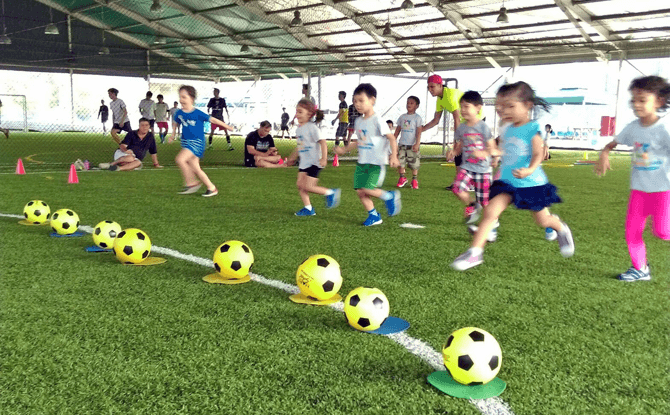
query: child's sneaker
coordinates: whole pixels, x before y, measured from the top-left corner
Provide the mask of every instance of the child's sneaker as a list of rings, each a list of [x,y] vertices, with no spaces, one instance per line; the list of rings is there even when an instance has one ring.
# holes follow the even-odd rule
[[[283,165],[285,163],[284,159],[280,158],[277,164],[279,165]]]
[[[497,231],[499,226],[499,222],[497,220],[496,223],[494,227],[489,233],[487,236],[487,241],[490,242],[495,242],[497,239]],[[474,236],[478,229],[478,226],[474,225],[471,225],[467,227],[468,231],[468,232]]]
[[[413,179],[411,182],[411,188],[415,190],[418,190],[419,188],[417,179]]]
[[[566,258],[573,257],[575,249],[573,237],[570,229],[565,222],[561,222],[564,228],[563,232],[557,232],[557,237],[560,249],[562,255]]]
[[[483,262],[483,254],[475,255],[472,252],[470,248],[466,252],[457,257],[450,266],[456,270],[463,271],[479,265]]]
[[[328,195],[325,197],[326,201],[326,207],[330,209],[331,208],[336,208],[340,203],[341,193],[341,189],[337,188],[339,189],[332,189],[334,194]]]
[[[297,216],[313,216],[317,214],[313,208],[310,210],[304,207],[303,208],[294,214]]]
[[[190,186],[186,186],[182,189],[183,190],[177,193],[179,194],[185,195],[188,194],[192,194],[198,191],[202,185],[203,184],[195,184],[197,185]]]
[[[369,214],[368,218],[367,218],[363,224],[363,226],[367,227],[381,224],[383,221],[380,215],[375,215]]]
[[[473,224],[478,221],[481,216],[480,211],[481,213],[481,209],[478,208],[478,205],[470,205],[465,208],[465,214],[466,224]]]
[[[395,190],[396,191],[391,191],[393,197],[391,199],[384,201],[387,209],[388,216],[394,216],[400,213],[401,209],[401,203],[400,196],[401,196],[399,191]]]
[[[207,189],[205,193],[202,194],[203,197],[210,197],[218,195],[218,189],[214,188],[216,189],[212,190]]]
[[[548,241],[553,241],[557,239],[557,232],[552,228],[546,228],[545,231],[545,239]]]
[[[639,270],[632,266],[625,272],[618,276],[618,280],[623,281],[629,282],[640,281],[647,281],[651,279],[649,265],[644,268]]]
[[[397,184],[397,187],[400,188],[404,187],[407,183],[408,181],[406,177],[400,177]]]

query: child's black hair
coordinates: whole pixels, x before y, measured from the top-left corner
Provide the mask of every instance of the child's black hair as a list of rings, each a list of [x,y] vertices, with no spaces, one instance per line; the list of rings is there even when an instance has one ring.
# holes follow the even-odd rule
[[[417,108],[420,104],[420,101],[418,97],[414,96],[410,96],[409,95],[408,100],[410,99],[414,100],[417,106]]]
[[[459,101],[459,103],[464,102],[466,102],[473,105],[483,105],[483,100],[480,94],[476,91],[474,91],[470,90],[470,91],[465,92],[462,96]]]
[[[377,91],[371,84],[367,83],[363,83],[359,85],[358,85],[354,91],[353,95],[357,95],[362,93],[364,94],[369,98],[376,98],[377,96]]]
[[[110,92],[116,95],[118,95],[119,92],[118,89],[114,88],[110,88],[109,90],[108,88],[108,92]]]
[[[389,119],[390,120],[386,120],[386,123],[389,124],[393,125],[393,121]]]
[[[551,107],[551,105],[545,100],[537,96],[535,92],[530,85],[522,81],[510,84],[506,84],[500,87],[497,92],[497,96],[507,96],[516,94],[520,102],[530,102],[534,104],[532,105],[541,107],[544,111],[549,112]]]
[[[157,95],[157,99],[163,99],[164,98],[162,94],[158,94],[160,95]]]
[[[154,94],[150,91],[149,90],[146,94],[146,98],[148,99],[152,97],[153,95]]]
[[[670,85],[664,78],[657,76],[647,76],[634,79],[630,85],[629,90],[638,89],[652,93],[663,100],[664,104],[658,109],[663,110],[668,109],[670,96]]]
[[[339,91],[338,95],[342,95],[344,97],[342,98],[346,98],[347,95],[345,91]]]

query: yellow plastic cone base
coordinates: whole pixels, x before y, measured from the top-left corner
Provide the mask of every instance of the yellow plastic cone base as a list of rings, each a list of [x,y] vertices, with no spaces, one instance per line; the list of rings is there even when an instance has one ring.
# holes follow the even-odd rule
[[[139,263],[135,264],[123,264],[125,265],[142,266],[146,266],[162,264],[168,261],[164,258],[158,257],[148,257],[143,261]]]
[[[213,273],[206,276],[201,279],[206,282],[210,283],[221,284],[232,285],[245,283],[250,281],[249,275],[239,279],[229,278],[224,277],[217,273]]]
[[[19,224],[29,226],[41,226],[49,224],[49,221],[43,222],[45,223],[37,224],[33,223],[26,220],[22,220],[18,222]]]
[[[311,297],[309,297],[301,293],[298,294],[290,295],[289,299],[295,303],[313,305],[328,305],[336,303],[342,301],[342,297],[338,294],[335,295],[329,299],[325,300],[317,300]]]

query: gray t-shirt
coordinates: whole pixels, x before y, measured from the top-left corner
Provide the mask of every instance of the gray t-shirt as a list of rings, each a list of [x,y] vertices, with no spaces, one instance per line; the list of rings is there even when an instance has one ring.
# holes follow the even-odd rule
[[[670,137],[667,124],[669,120],[660,119],[653,125],[646,127],[642,126],[639,120],[635,120],[624,128],[615,139],[615,142],[633,147],[632,160],[631,189],[650,193],[670,191]]]
[[[113,115],[112,119],[114,124],[119,124],[121,127],[126,122],[130,121],[129,120],[128,116],[123,117],[123,110],[127,108],[123,100],[117,98],[117,99],[110,102],[110,106]]]
[[[388,164],[389,144],[386,135],[391,133],[386,122],[381,122],[376,114],[366,119],[362,115],[355,120],[355,131],[357,135],[358,159],[358,164],[372,164],[382,166]]]
[[[168,105],[166,103],[162,102],[163,103],[156,103],[154,108],[154,112],[156,117],[156,121],[159,122],[166,122],[168,121],[167,116],[169,109]]]
[[[415,114],[405,114],[401,115],[397,121],[397,125],[401,127],[401,132],[399,138],[398,145],[406,145],[413,146],[416,142],[416,138],[418,130],[422,125],[422,119],[419,114],[413,113]]]
[[[314,166],[323,167],[318,164],[321,157],[321,147],[319,143],[322,139],[320,135],[320,131],[316,125],[312,122],[307,122],[307,123],[297,128],[296,132],[297,142],[297,146],[299,154],[299,169],[306,169],[314,165]]]
[[[153,120],[155,119],[154,110],[154,101],[150,99],[144,99],[140,101],[139,108],[142,117],[146,118],[149,120]]]
[[[472,153],[477,150],[486,150],[488,141],[492,139],[492,132],[484,121],[479,121],[476,125],[471,127],[464,123],[460,124],[455,133],[455,139],[461,142],[462,146],[462,161],[461,168],[475,173],[492,173],[490,157],[482,158],[475,158]]]

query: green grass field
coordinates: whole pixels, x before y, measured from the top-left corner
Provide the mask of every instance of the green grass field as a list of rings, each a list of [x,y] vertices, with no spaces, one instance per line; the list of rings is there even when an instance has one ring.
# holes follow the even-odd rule
[[[527,212],[508,209],[501,218],[498,241],[487,246],[484,264],[461,274],[450,269],[449,263],[467,248],[471,238],[462,222],[462,205],[444,187],[454,176],[454,167],[426,161],[420,171],[420,190],[402,189],[403,213],[369,230],[360,226],[366,215],[352,189],[353,163],[323,170],[320,184],[344,189],[341,206],[326,212],[321,196],[312,197],[318,216],[299,219],[292,214],[302,206],[295,185],[297,169],[268,170],[219,167],[206,170],[221,192],[215,198],[176,195],[182,184],[177,168],[124,172],[79,172],[80,184],[67,185],[67,170],[24,175],[0,174],[0,214],[19,214],[30,199],[44,199],[54,210],[67,207],[76,211],[86,226],[108,219],[146,231],[154,244],[208,259],[224,240],[239,239],[249,244],[255,255],[254,273],[294,285],[296,268],[307,256],[318,253],[330,255],[340,263],[344,280],[341,295],[360,285],[379,287],[389,298],[392,314],[412,323],[407,333],[439,350],[451,331],[466,326],[480,327],[495,335],[504,352],[500,377],[509,385],[501,397],[516,414],[667,414],[670,377],[669,318],[670,245],[645,233],[653,281],[623,284],[614,277],[631,265],[623,235],[630,165],[628,156],[613,156],[614,170],[604,178],[595,177],[590,167],[562,167],[582,157],[582,153],[555,152],[545,169],[565,201],[552,209],[571,225],[576,243],[576,257],[564,260],[556,242],[547,242]],[[16,219],[0,217],[1,304],[0,309],[0,414],[476,414],[480,412],[469,401],[447,397],[425,382],[433,368],[388,338],[356,332],[348,326],[342,314],[330,308],[295,305],[283,291],[254,282],[237,286],[209,285],[200,279],[212,271],[200,265],[170,257],[166,264],[152,267],[124,267],[110,254],[89,254],[83,248],[93,243],[90,236],[74,239],[48,237],[49,228],[19,226]],[[17,148],[3,153],[1,163],[15,163],[22,150]],[[403,229],[397,225],[407,222],[425,225],[425,229]],[[389,169],[385,189],[392,187],[398,177]]]

